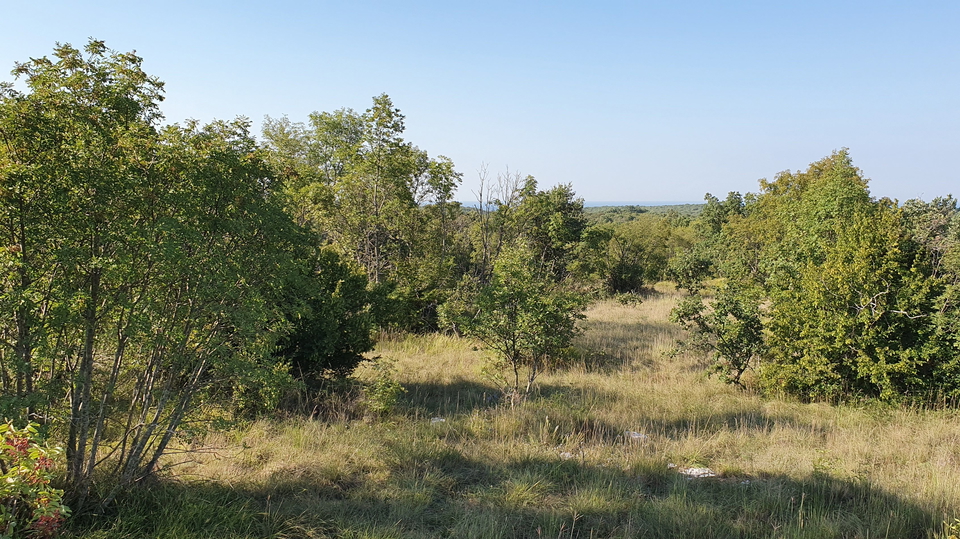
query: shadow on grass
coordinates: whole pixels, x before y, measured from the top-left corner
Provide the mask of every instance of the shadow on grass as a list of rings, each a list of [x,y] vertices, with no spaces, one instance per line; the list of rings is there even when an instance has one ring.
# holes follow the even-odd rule
[[[516,432],[525,433],[546,429],[562,433],[582,435],[584,440],[599,442],[612,442],[623,435],[624,429],[619,426],[606,423],[596,418],[593,412],[598,406],[611,405],[616,402],[615,396],[581,388],[553,385],[538,385],[524,401],[514,405],[517,412],[513,417],[519,424],[516,428]],[[423,419],[437,417],[447,419],[469,415],[477,411],[490,411],[502,407],[511,407],[500,389],[488,385],[462,380],[448,384],[415,383],[406,385],[407,392],[401,403],[403,411],[409,416]],[[550,425],[541,425],[545,417],[550,418]]]
[[[114,513],[92,520],[75,522],[67,536],[106,539],[124,537],[207,538],[302,537],[428,538],[625,537],[797,538],[870,537],[928,538],[939,529],[943,516],[930,514],[909,501],[866,484],[817,474],[800,480],[786,476],[689,479],[651,459],[625,471],[567,459],[528,456],[504,462],[475,461],[447,446],[409,442],[390,447],[391,472],[383,477],[355,477],[337,494],[300,477],[259,487],[230,487],[212,483],[168,481],[120,500]]]
[[[672,439],[682,439],[694,434],[713,434],[724,430],[762,432],[783,427],[803,430],[816,437],[826,434],[826,429],[800,416],[779,414],[772,415],[759,409],[724,412],[711,412],[669,421],[658,418],[638,416],[632,424],[616,425],[603,422],[595,417],[595,410],[618,405],[620,397],[613,393],[607,393],[592,387],[588,388],[548,384],[538,384],[525,401],[516,406],[530,417],[523,421],[542,421],[544,416],[551,418],[552,428],[559,425],[561,433],[583,433],[586,439],[609,443],[622,436],[625,431],[643,428]],[[417,418],[441,417],[446,419],[511,405],[504,401],[502,391],[494,386],[461,379],[449,384],[417,383],[406,385],[407,393],[403,396],[401,407],[407,415]],[[520,431],[530,432],[529,425]]]
[[[629,357],[624,355],[623,351],[619,350],[615,353],[610,351],[579,346],[572,349],[564,359],[558,362],[555,370],[574,369],[579,369],[589,373],[610,373],[618,371],[630,366],[634,368],[651,369],[656,363],[652,357]]]
[[[593,418],[595,411],[618,405],[623,401],[619,394],[605,392],[592,387],[587,388],[555,385],[542,385],[526,406],[537,409],[558,421],[574,421],[575,425],[562,425],[567,431],[586,430],[604,430],[613,434],[601,437],[603,441],[610,442],[628,430],[644,428],[653,433],[675,439],[684,439],[692,435],[711,435],[725,430],[732,431],[766,432],[779,428],[799,429],[814,437],[825,435],[828,429],[800,415],[777,413],[771,414],[760,408],[734,411],[719,411],[705,410],[672,420],[665,420],[658,415],[648,416],[639,410],[632,423],[619,425],[603,424]],[[583,426],[590,423],[596,427]]]
[[[664,435],[673,439],[683,439],[695,435],[709,435],[724,431],[768,432],[774,429],[783,427],[802,430],[815,439],[826,435],[827,429],[821,425],[816,425],[809,420],[796,416],[771,415],[759,410],[746,410],[733,412],[711,413],[692,418],[684,418],[670,421],[655,423]]]
[[[408,413],[419,417],[450,416],[470,413],[474,411],[495,408],[499,406],[510,406],[505,399],[503,389],[491,383],[484,383],[463,379],[447,383],[430,383],[426,382],[404,383],[406,393],[401,397],[400,406]],[[613,404],[620,398],[616,395],[605,393],[592,388],[586,389],[565,386],[537,383],[525,400],[526,403],[548,400],[561,401],[567,406],[586,401],[596,404]]]
[[[468,414],[475,410],[492,408],[498,406],[501,402],[503,394],[501,390],[495,386],[462,379],[451,383],[407,383],[403,385],[406,391],[401,400],[401,407],[415,416],[428,417],[438,416],[445,417],[462,414]]]

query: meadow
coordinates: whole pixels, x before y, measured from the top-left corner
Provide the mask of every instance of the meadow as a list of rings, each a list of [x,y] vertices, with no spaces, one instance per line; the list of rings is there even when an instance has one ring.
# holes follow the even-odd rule
[[[705,357],[694,353],[672,353],[682,332],[666,320],[678,293],[661,286],[638,306],[606,301],[591,306],[568,364],[542,375],[533,395],[517,406],[501,400],[495,382],[482,368],[487,359],[475,341],[442,335],[383,335],[375,352],[406,390],[391,409],[374,414],[358,394],[347,394],[303,416],[263,419],[195,441],[170,457],[159,481],[120,500],[112,514],[73,523],[67,535],[86,538],[149,537],[540,538],[648,537],[813,538],[947,538],[960,532],[960,413],[948,407],[907,408],[873,403],[836,405],[760,397],[704,376]],[[355,375],[363,380],[383,374],[368,365]]]

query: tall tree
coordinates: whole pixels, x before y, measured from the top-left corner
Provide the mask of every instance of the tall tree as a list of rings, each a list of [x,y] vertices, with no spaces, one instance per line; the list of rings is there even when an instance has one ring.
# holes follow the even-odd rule
[[[404,117],[386,94],[374,98],[372,107],[361,114],[349,109],[311,114],[308,125],[293,123],[286,119],[267,119],[264,133],[279,169],[288,175],[287,198],[291,213],[301,221],[309,224],[336,249],[362,267],[372,283],[401,301],[390,309],[409,321],[434,317],[424,313],[432,310],[457,279],[454,269],[463,257],[454,238],[460,210],[452,197],[461,179],[450,160],[444,157],[433,158],[403,139]]]
[[[0,273],[0,367],[6,411],[40,418],[64,429],[67,451],[67,474],[76,507],[89,495],[94,477],[110,478],[119,487],[134,483],[151,472],[198,400],[235,395],[235,386],[275,388],[288,379],[287,369],[271,354],[300,305],[289,297],[291,276],[304,274],[302,260],[309,258],[312,239],[282,211],[271,170],[244,122],[157,129],[162,85],[141,70],[139,56],[109,51],[102,42],[91,41],[83,52],[66,45],[56,47],[53,60],[41,58],[17,66],[15,73],[26,81],[24,94],[4,85],[0,109],[0,232],[5,242]]]
[[[503,251],[520,243],[525,244],[539,265],[560,282],[568,277],[586,226],[582,199],[578,198],[570,185],[559,185],[545,191],[539,190],[536,178],[508,172],[498,174],[496,182],[489,182],[483,169],[480,177],[479,204],[474,213],[475,278],[484,283],[492,276],[493,265]]]

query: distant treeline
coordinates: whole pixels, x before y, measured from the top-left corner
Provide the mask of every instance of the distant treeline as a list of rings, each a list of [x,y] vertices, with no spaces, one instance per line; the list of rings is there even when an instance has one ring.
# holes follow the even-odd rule
[[[671,204],[667,205],[621,205],[587,206],[583,209],[590,224],[611,223],[619,223],[634,220],[640,215],[646,214],[672,216],[674,215],[691,219],[697,217],[704,208],[704,204]]]

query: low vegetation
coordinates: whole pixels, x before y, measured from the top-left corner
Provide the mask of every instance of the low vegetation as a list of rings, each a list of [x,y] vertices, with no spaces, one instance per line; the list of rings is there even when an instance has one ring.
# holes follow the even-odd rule
[[[332,420],[260,420],[228,433],[209,436],[189,454],[170,457],[160,485],[121,501],[111,519],[100,520],[77,537],[383,537],[758,537],[810,538],[849,537],[945,538],[955,532],[960,502],[960,427],[956,410],[905,408],[875,403],[837,406],[762,398],[703,375],[706,359],[699,353],[670,354],[681,331],[666,320],[678,294],[664,287],[637,307],[602,301],[589,309],[577,345],[581,352],[567,367],[542,374],[534,397],[514,407],[498,401],[501,391],[480,372],[486,355],[471,340],[439,335],[395,335],[382,337],[375,353],[394,361],[395,377],[406,389],[391,413],[371,415],[360,402],[340,403]],[[690,478],[682,470],[709,467],[718,477]],[[381,375],[366,366],[356,377],[373,379]]]

